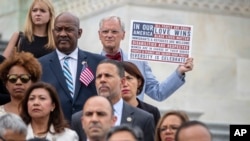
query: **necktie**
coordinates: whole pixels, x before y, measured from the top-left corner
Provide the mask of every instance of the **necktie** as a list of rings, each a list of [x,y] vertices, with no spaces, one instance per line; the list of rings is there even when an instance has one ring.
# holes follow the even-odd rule
[[[73,80],[72,75],[70,71],[69,62],[68,62],[70,58],[71,57],[68,56],[64,57],[63,70],[64,75],[66,80],[67,86],[70,92],[71,97],[73,97],[74,92],[73,91]]]
[[[112,55],[106,54],[106,57],[113,60],[121,61],[121,53],[119,52],[114,55]]]

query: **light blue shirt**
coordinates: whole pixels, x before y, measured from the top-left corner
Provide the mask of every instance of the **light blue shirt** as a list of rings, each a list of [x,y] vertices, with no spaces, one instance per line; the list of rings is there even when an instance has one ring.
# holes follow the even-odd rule
[[[145,80],[144,84],[143,89],[140,95],[138,95],[138,98],[143,101],[144,97],[144,94],[148,95],[148,96],[157,101],[162,101],[166,99],[171,95],[185,83],[185,75],[180,75],[176,70],[164,80],[161,82],[158,81],[154,75],[150,67],[146,61],[128,60],[128,54],[124,52],[120,49],[120,51],[122,55],[122,61],[128,61],[134,63],[138,68],[142,74]],[[101,55],[105,56],[106,52],[102,51]]]
[[[115,112],[114,111],[116,118],[117,116],[117,120],[115,124],[116,126],[119,125],[120,125],[122,116],[123,102],[124,102],[122,98],[120,98],[120,100],[116,103],[113,105],[114,110]]]

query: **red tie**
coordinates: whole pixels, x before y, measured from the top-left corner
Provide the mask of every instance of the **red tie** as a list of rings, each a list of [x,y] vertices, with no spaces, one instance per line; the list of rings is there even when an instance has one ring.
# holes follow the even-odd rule
[[[113,60],[121,61],[121,53],[119,52],[114,55],[112,55],[106,54],[106,57]]]

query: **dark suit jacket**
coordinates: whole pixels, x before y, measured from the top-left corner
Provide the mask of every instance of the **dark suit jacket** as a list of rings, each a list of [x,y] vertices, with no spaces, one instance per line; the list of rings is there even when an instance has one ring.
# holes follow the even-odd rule
[[[123,107],[122,114],[121,124],[127,124],[134,127],[135,126],[137,126],[141,128],[144,134],[144,141],[153,141],[154,139],[154,135],[155,129],[153,116],[147,112],[144,111],[138,108],[134,107],[131,106],[124,101]],[[86,141],[86,135],[82,127],[81,121],[82,111],[75,113],[72,117],[71,128],[76,131],[79,137],[79,141]]]
[[[93,75],[95,75],[97,66],[99,62],[103,59],[106,59],[103,56],[84,51],[79,49],[78,54],[77,66],[76,75],[75,91],[73,99],[70,95],[65,79],[57,53],[54,51],[40,58],[39,59],[40,62],[42,66],[42,81],[52,84],[56,89],[60,100],[62,109],[64,113],[66,119],[70,122],[71,122],[71,118],[74,113],[79,111],[83,109],[82,108],[86,100],[90,97],[97,94],[95,84],[95,80],[94,80],[87,86],[85,86],[81,81],[80,83],[79,77],[83,67],[82,62],[85,60],[92,71]]]
[[[10,97],[9,93],[6,88],[4,82],[3,84],[2,80],[0,80],[0,105],[3,105],[9,102],[10,102]],[[5,59],[5,57],[1,55],[0,56],[0,63],[2,63]]]
[[[133,107],[125,102],[124,101],[122,115],[121,124],[127,124],[133,126],[137,126],[141,128],[144,134],[144,141],[153,141],[154,139],[154,134],[155,130],[154,121],[153,115],[145,111],[135,107]],[[130,118],[132,119],[131,121],[129,120]]]
[[[86,141],[87,139],[86,135],[82,127],[81,118],[83,113],[84,112],[80,111],[72,115],[71,128],[72,129],[77,133],[79,137],[79,141]]]
[[[142,101],[137,98],[137,100],[139,103],[137,107],[152,114],[154,118],[155,128],[160,118],[161,117],[160,112],[158,108],[154,106],[149,104]]]

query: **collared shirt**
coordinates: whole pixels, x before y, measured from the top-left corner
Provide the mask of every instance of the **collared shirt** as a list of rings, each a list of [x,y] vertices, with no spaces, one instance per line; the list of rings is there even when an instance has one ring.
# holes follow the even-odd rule
[[[118,52],[122,53],[121,54],[121,61],[125,60],[123,58],[123,54],[121,49],[119,48]],[[102,56],[106,56],[107,54],[103,49],[101,53]]]
[[[78,46],[71,54],[67,55],[61,52],[60,52],[57,48],[56,51],[58,55],[61,66],[63,69],[64,57],[68,56],[70,57],[69,62],[70,71],[72,75],[73,80],[73,84],[74,88],[73,88],[75,92],[75,86],[76,78],[77,68],[78,52]]]
[[[115,111],[115,116],[117,116],[117,120],[115,124],[115,126],[122,124],[121,123],[122,114],[123,104],[123,100],[121,97],[120,100],[116,103],[113,105],[113,107]]]

